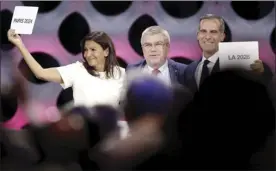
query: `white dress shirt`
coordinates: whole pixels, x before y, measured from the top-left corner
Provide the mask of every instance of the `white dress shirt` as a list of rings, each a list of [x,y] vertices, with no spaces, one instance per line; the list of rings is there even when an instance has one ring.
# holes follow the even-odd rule
[[[203,56],[201,61],[198,65],[196,69],[195,76],[196,82],[198,87],[199,87],[201,76],[203,65],[205,60],[209,60],[210,61],[207,66],[209,70],[209,72],[210,74],[215,64],[219,57],[218,58],[218,53],[215,53],[215,54],[208,58],[208,59]]]
[[[168,85],[171,85],[171,80],[168,66],[168,62],[166,59],[166,62],[160,67],[157,69],[161,72],[157,75],[157,79],[158,78]],[[147,74],[152,74],[152,71],[155,69],[153,68],[148,65],[147,64],[144,68],[144,72],[149,73]]]

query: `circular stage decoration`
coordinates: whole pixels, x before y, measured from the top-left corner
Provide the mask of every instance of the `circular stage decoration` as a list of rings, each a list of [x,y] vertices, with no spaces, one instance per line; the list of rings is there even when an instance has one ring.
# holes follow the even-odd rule
[[[104,15],[109,16],[115,16],[120,14],[124,12],[131,6],[132,2],[130,1],[91,1],[92,6],[99,12]]]
[[[64,89],[59,93],[56,103],[56,105],[59,109],[61,108],[68,103],[72,101],[73,101],[73,92],[72,87],[68,87],[70,88]]]
[[[117,60],[119,64],[120,67],[125,68],[127,67],[127,65],[126,61],[123,60],[122,57],[118,57],[117,55]]]
[[[64,48],[69,52],[74,55],[76,55],[80,53],[81,52],[80,43],[83,38],[90,32],[90,29],[88,24],[84,17],[79,13],[77,12],[73,12],[75,13],[72,13],[64,19],[59,28],[58,33],[59,39]]]
[[[39,13],[46,13],[50,12],[54,10],[60,5],[61,1],[20,1],[22,2],[24,6],[34,6],[39,7],[38,12]]]
[[[55,58],[50,55],[43,52],[33,52],[32,55],[39,64],[44,68],[58,67],[60,66],[58,62]],[[36,78],[32,71],[30,69],[27,65],[24,59],[22,59],[19,64],[18,67],[19,69],[22,73],[25,78],[29,81],[35,84],[42,84],[46,83],[46,81]]]
[[[232,7],[235,12],[242,18],[246,20],[257,20],[261,19],[265,17],[273,10],[274,6],[274,2],[272,1],[260,2],[262,1],[232,1],[231,4]]]
[[[177,62],[188,65],[193,62],[193,61],[187,58],[186,58],[179,56],[174,56],[176,57],[171,57],[171,59]]]
[[[190,17],[194,15],[200,10],[204,3],[205,2],[199,1],[190,1],[184,2],[186,1],[162,1],[160,2],[163,9],[171,16],[177,18],[181,18],[181,19]]]
[[[137,53],[141,56],[143,57],[143,54],[140,41],[141,39],[141,35],[144,30],[148,27],[156,25],[158,25],[156,21],[150,16],[146,14],[141,16],[137,19],[135,21],[131,26],[128,33],[128,39],[131,46],[134,50]]]

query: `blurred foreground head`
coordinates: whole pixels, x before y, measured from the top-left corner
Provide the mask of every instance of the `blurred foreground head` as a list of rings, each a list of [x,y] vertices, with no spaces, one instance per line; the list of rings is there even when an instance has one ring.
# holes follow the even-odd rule
[[[53,161],[59,161],[66,162],[74,160],[76,161],[78,157],[78,152],[94,147],[100,140],[109,135],[113,131],[117,128],[117,112],[114,108],[109,106],[102,105],[100,106],[96,106],[92,108],[88,108],[81,106],[75,107],[68,111],[64,113],[60,120],[49,124],[43,127],[36,128],[34,129],[38,142],[41,147],[43,152],[48,160]]]
[[[75,107],[65,113],[61,120],[54,124],[58,125],[57,126],[65,131],[77,131],[81,130],[87,133],[86,134],[86,135],[89,140],[90,144],[89,146],[94,146],[98,141],[104,137],[109,135],[112,132],[118,128],[117,126],[118,114],[116,109],[110,106],[106,105],[98,105],[91,108],[87,108],[83,106],[81,106]]]
[[[245,71],[235,70],[230,70],[216,73],[206,79],[199,91],[194,97],[193,108],[189,114],[190,118],[184,117],[179,119],[179,125],[182,125],[188,118],[190,123],[188,128],[182,129],[190,132],[183,137],[183,142],[188,144],[187,149],[195,156],[194,158],[187,155],[188,159],[194,161],[188,162],[198,169],[243,169],[248,166],[248,162],[253,153],[257,151],[264,143],[267,136],[275,130],[275,111],[265,86],[262,84],[250,79],[251,77],[247,77],[249,73],[245,73]],[[212,157],[208,154],[213,153]],[[186,116],[187,112],[182,115]]]
[[[259,128],[256,130],[270,127],[271,130],[273,124],[275,126],[275,113],[272,102],[266,88],[266,86],[251,79],[250,73],[246,73],[246,71],[236,70],[229,70],[215,74],[206,80],[199,91],[199,94],[195,98],[197,105],[200,105],[200,111],[209,112],[208,116],[217,115],[215,114],[222,115],[219,117],[229,117],[228,119],[223,121],[231,124],[230,121],[233,121],[233,123],[240,123],[240,125],[235,125],[235,127],[240,126],[242,127],[246,124],[251,126],[253,128],[251,130]],[[258,127],[263,123],[265,127]]]
[[[130,127],[128,136],[122,139],[118,139],[111,137],[107,138],[101,145],[101,149],[104,155],[101,165],[106,169],[121,169],[130,168],[156,153],[160,149],[163,144],[164,138],[162,128],[173,104],[173,90],[158,79],[147,75],[140,75],[131,80],[128,85],[124,101],[124,108],[125,118]]]
[[[117,124],[118,119],[119,115],[117,110],[113,107],[108,105],[97,105],[92,108],[78,107],[73,108],[72,112],[71,110],[70,112],[73,114],[80,115],[90,124],[94,123],[98,125],[100,129],[100,133],[102,137],[106,136],[116,129],[118,129]]]
[[[20,109],[22,109],[27,105],[29,100],[27,94],[28,94],[26,84],[23,77],[18,72],[14,71],[10,77],[11,79],[11,83],[3,84],[1,84],[1,99],[0,114],[0,118],[1,126],[6,127],[4,128],[20,129],[27,124],[27,115],[26,117]]]
[[[125,106],[124,110],[126,118],[127,121],[130,122],[146,114],[153,114],[161,116],[167,115],[169,111],[171,108],[173,100],[173,94],[172,90],[168,86],[164,84],[159,80],[153,77],[144,75],[140,77],[136,77],[136,79],[131,80],[127,89],[126,95],[125,98]]]

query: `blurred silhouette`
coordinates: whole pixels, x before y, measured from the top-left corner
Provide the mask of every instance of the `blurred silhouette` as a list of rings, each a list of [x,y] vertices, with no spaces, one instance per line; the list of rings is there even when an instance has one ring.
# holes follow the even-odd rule
[[[128,122],[131,122],[144,114],[149,113],[160,115],[167,115],[170,110],[172,106],[173,98],[172,90],[168,86],[164,84],[160,81],[154,78],[149,76],[145,76],[132,81],[128,87],[126,95],[125,113],[125,117]]]
[[[276,143],[275,141],[276,137],[276,133],[274,129],[274,133],[270,136],[268,136],[264,145],[259,149],[257,153],[252,156],[251,163],[252,164],[254,169],[263,170],[275,170],[275,160],[276,162],[275,147]],[[271,82],[268,86],[268,93],[274,106],[275,112],[276,110],[276,76],[274,73],[274,76]]]
[[[40,157],[41,157],[39,152],[35,145],[35,142],[32,135],[28,130],[24,128],[28,123],[28,118],[24,110],[29,100],[27,96],[27,88],[23,77],[18,73],[16,69],[13,68],[11,78],[12,76],[12,85],[8,86],[8,89],[1,89],[1,97],[3,94],[6,98],[0,100],[5,100],[15,98],[16,101],[18,101],[18,107],[14,113],[14,115],[9,118],[2,118],[5,120],[1,124],[0,130],[1,134],[1,140],[2,144],[5,149],[6,154],[5,158],[1,162],[1,167],[3,170],[8,169],[12,169],[29,168],[34,164],[39,161]],[[7,106],[1,106],[1,112],[7,112]],[[5,116],[5,113],[1,114],[1,115]]]
[[[269,94],[272,101],[274,105],[276,111],[276,75],[275,73],[269,85],[268,86],[268,94]]]
[[[183,146],[182,151],[183,169],[252,169],[250,163],[250,159],[253,154],[257,152],[260,147],[264,145],[266,138],[275,131],[275,111],[271,101],[264,85],[251,80],[250,74],[245,71],[236,70],[219,72],[207,78],[195,95],[194,100],[183,112],[178,119],[178,126],[179,134],[181,138]]]
[[[205,79],[199,88],[198,92],[193,95],[189,90],[182,86],[169,86],[154,76],[137,73],[131,74],[126,78],[125,91],[121,105],[125,119],[128,123],[129,129],[125,137],[121,137],[120,111],[109,105],[97,105],[91,108],[83,106],[67,106],[56,113],[59,117],[47,123],[35,124],[29,113],[33,116],[40,112],[38,104],[27,98],[23,79],[15,77],[13,86],[10,90],[10,95],[17,96],[23,112],[31,122],[20,127],[1,127],[1,133],[0,140],[6,152],[4,163],[1,169],[6,170],[70,170],[74,171],[83,170],[114,170],[118,169],[147,170],[165,169],[180,170],[217,169],[221,170],[230,169],[275,169],[275,109],[273,105],[275,101],[275,79],[267,86],[257,81],[252,72],[237,70],[228,70],[215,73]]]
[[[100,105],[92,108],[87,108],[83,106],[75,107],[68,111],[62,114],[62,118],[58,121],[54,123],[48,124],[47,126],[38,128],[33,128],[33,132],[40,147],[44,156],[42,163],[52,163],[60,165],[68,166],[71,164],[79,164],[81,169],[97,169],[98,167],[97,162],[90,159],[89,154],[94,147],[99,141],[118,129],[117,122],[118,115],[116,109],[110,106],[106,105]]]
[[[125,169],[129,168],[134,169],[146,169],[163,168],[160,164],[161,160],[168,159],[164,155],[163,151],[164,141],[164,133],[162,129],[172,108],[174,95],[172,89],[157,78],[150,76],[142,76],[131,80],[128,85],[124,102],[124,111],[126,120],[129,125],[129,134],[125,139],[115,140],[111,136],[102,143],[101,150],[105,158],[102,162],[105,164],[104,169]]]

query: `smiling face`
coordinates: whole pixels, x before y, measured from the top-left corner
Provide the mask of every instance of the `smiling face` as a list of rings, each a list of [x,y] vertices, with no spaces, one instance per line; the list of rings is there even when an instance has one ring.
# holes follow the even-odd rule
[[[154,68],[158,68],[164,64],[167,58],[169,48],[169,44],[162,33],[157,33],[159,34],[146,35],[143,37],[142,46],[143,54],[146,60],[148,65]]]
[[[202,21],[201,19],[199,30],[197,34],[197,39],[205,57],[207,57],[211,56],[218,51],[218,47],[219,43],[220,42],[224,40],[225,36],[224,32],[219,28],[221,28],[221,24],[219,20],[217,19],[203,19]]]
[[[83,55],[89,65],[96,68],[99,68],[99,66],[103,66],[105,65],[106,57],[107,57],[109,53],[108,49],[106,49],[104,50],[101,46],[101,45],[91,40],[86,40],[84,46],[84,51]]]

